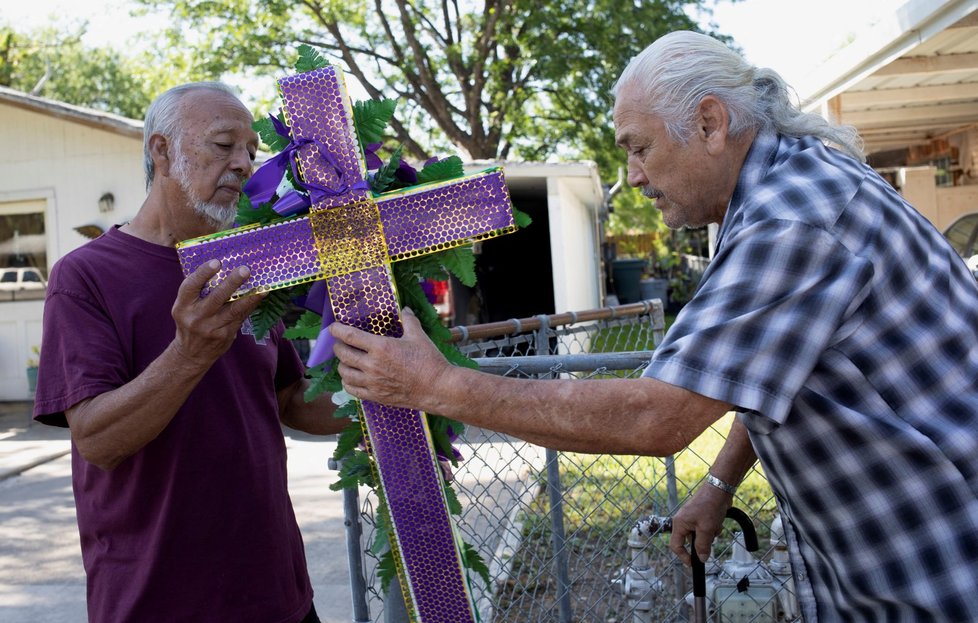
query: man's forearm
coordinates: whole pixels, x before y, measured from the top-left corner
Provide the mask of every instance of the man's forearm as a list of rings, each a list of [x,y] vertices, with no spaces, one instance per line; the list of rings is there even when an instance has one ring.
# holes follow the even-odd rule
[[[728,410],[728,405],[652,379],[552,380],[528,380],[499,377],[462,368],[452,368],[445,377],[434,380],[437,391],[428,393],[430,404],[425,405],[426,410],[474,425],[514,435],[542,446],[569,451],[663,456],[677,452],[686,446],[700,433]]]
[[[710,469],[711,474],[722,481],[736,487],[742,480],[756,461],[756,454],[750,441],[748,432],[745,426],[735,417],[725,442]]]
[[[73,441],[86,460],[105,469],[112,469],[158,436],[169,423],[208,369],[182,356],[172,344],[139,375],[127,384],[74,405],[66,411]]]
[[[301,379],[293,385],[278,392],[280,415],[282,423],[290,428],[315,435],[327,435],[341,432],[350,421],[344,418],[334,418],[333,414],[337,407],[332,401],[332,395],[325,393],[320,395],[311,402],[306,402],[304,394],[309,385],[307,379]]]

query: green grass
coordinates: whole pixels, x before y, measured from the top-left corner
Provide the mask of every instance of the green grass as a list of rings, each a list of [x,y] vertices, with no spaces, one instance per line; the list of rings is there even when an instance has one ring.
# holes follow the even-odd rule
[[[623,531],[623,524],[634,522],[636,515],[669,514],[674,510],[669,508],[665,465],[663,458],[563,453],[561,459],[561,481],[565,488],[563,505],[565,530],[567,534],[583,530],[605,534]],[[677,490],[680,503],[693,492],[705,476],[710,465],[721,448],[734,416],[731,412],[708,429],[675,458]],[[767,537],[767,528],[776,510],[770,489],[758,464],[740,485],[734,504],[756,519],[759,536]],[[548,523],[549,498],[544,494],[536,499],[528,513],[525,534],[539,534],[548,530],[538,523]]]

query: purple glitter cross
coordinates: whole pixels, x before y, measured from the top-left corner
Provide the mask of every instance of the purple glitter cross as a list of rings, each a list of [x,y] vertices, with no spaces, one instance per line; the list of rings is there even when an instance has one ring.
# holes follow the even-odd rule
[[[240,228],[180,243],[178,251],[186,275],[212,259],[222,260],[222,271],[210,282],[212,288],[237,266],[248,265],[252,274],[236,297],[325,278],[336,320],[377,334],[401,336],[402,330],[390,262],[442,250],[515,231],[509,194],[500,168],[444,182],[423,185],[374,197],[366,190],[348,190],[365,177],[366,167],[353,125],[352,109],[339,71],[331,67],[280,79],[279,84],[294,140],[312,139],[297,150],[297,160],[303,179],[338,191],[312,206],[308,216],[270,225]],[[477,619],[442,486],[441,474],[424,413],[363,401],[362,422],[388,504],[393,528],[392,542],[406,604],[416,623],[474,623]],[[332,158],[322,157],[323,148]]]

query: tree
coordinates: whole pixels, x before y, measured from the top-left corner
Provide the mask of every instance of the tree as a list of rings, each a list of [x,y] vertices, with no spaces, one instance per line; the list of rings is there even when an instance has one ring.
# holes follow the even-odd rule
[[[200,68],[210,73],[239,72],[246,68],[264,74],[279,73],[290,67],[298,41],[317,46],[357,78],[372,98],[395,97],[401,105],[391,131],[409,154],[420,160],[451,146],[474,159],[504,159],[512,157],[540,160],[555,157],[594,159],[612,178],[622,157],[615,153],[610,117],[611,105],[610,87],[629,57],[669,30],[698,28],[686,9],[703,9],[710,0],[483,0],[460,3],[456,0],[253,0],[137,0],[148,8],[167,11],[173,16],[172,43],[191,48]]]
[[[0,28],[0,84],[32,94],[140,119],[150,101],[149,82],[140,68],[142,64],[109,48],[88,48],[81,43],[84,25],[74,31],[50,27],[24,33],[6,27]]]

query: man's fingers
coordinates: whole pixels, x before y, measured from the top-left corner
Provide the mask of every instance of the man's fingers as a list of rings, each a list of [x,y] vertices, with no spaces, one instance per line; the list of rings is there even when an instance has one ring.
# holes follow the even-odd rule
[[[228,301],[235,292],[247,281],[251,274],[248,266],[240,266],[229,272],[225,279],[216,287],[210,292],[207,298],[211,299],[218,304],[223,304]]]
[[[691,566],[691,558],[685,546],[685,534],[674,531],[671,536],[669,547],[685,566]]]
[[[265,295],[252,295],[233,301],[227,305],[228,312],[235,321],[242,322],[259,306]]]
[[[704,538],[697,541],[695,550],[700,561],[705,563],[709,558],[711,553],[711,549],[713,538],[707,539]]]
[[[409,307],[404,307],[401,311],[401,319],[404,330],[404,336],[409,337],[425,333],[420,321],[414,313]]]
[[[195,271],[185,278],[178,291],[178,301],[182,298],[188,303],[200,297],[200,292],[211,278],[219,272],[221,265],[218,260],[211,260],[211,261],[201,265]]]
[[[367,351],[370,345],[381,337],[345,324],[334,322],[329,327],[329,331],[337,341],[337,346],[346,345],[361,351]],[[338,355],[340,351],[336,351]]]

